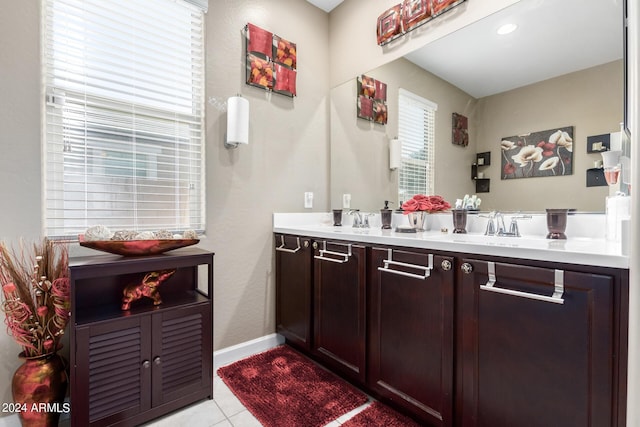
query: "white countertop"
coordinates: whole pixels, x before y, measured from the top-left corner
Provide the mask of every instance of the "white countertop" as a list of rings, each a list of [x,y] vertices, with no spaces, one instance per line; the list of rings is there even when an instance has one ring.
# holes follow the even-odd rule
[[[448,215],[434,215],[431,230],[410,234],[381,229],[378,221],[372,220],[370,228],[351,228],[351,221],[346,221],[347,225],[333,226],[332,215],[328,213],[276,214],[274,216],[273,232],[300,235],[317,238],[345,240],[365,243],[428,249],[472,254],[476,254],[564,263],[629,269],[629,257],[622,254],[620,242],[609,241],[602,237],[581,236],[577,228],[567,227],[567,240],[547,240],[543,234],[526,233],[521,226],[522,237],[506,237],[486,236],[479,230],[478,223],[467,226],[468,234],[451,234],[452,226],[447,224]],[[596,228],[601,229],[601,217],[574,219],[574,222],[595,222]],[[594,229],[593,224],[583,224],[587,234]],[[532,223],[540,222],[534,216]],[[440,230],[446,228],[446,233]]]

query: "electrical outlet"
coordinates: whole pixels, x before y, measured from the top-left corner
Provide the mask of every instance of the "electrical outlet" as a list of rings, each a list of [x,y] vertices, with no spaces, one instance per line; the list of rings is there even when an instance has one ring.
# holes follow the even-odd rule
[[[351,194],[343,194],[343,208],[345,209],[349,209],[351,206]]]
[[[313,193],[311,192],[305,192],[304,195],[304,207],[307,208],[312,208],[313,206]]]

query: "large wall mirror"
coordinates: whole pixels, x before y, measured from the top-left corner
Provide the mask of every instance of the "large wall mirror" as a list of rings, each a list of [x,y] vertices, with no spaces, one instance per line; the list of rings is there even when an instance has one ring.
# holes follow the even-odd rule
[[[436,116],[435,190],[449,201],[477,192],[470,170],[478,152],[491,152],[491,165],[484,168],[485,177],[490,179],[490,192],[480,193],[482,210],[522,211],[541,211],[547,208],[574,208],[580,211],[604,211],[605,198],[612,190],[606,186],[587,186],[587,170],[593,168],[601,156],[587,151],[588,136],[619,132],[624,113],[623,26],[622,0],[589,1],[579,0],[522,0],[513,5],[429,44],[418,50],[375,69],[361,72],[387,84],[388,124],[384,126],[356,118],[356,77],[331,89],[331,208],[342,208],[343,194],[351,194],[351,207],[376,212],[387,199],[397,204],[397,172],[389,169],[388,140],[397,136],[398,92],[400,87],[438,104]],[[502,180],[501,173],[501,138],[573,125],[573,174],[565,176],[542,177]],[[469,145],[465,147],[452,144],[452,112],[468,117]],[[501,36],[495,32],[501,25],[514,22],[518,27],[513,33]]]

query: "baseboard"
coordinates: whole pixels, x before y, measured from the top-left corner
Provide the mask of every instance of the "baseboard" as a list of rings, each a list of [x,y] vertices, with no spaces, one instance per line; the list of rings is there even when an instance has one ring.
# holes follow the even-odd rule
[[[279,345],[283,344],[285,340],[283,336],[276,333],[274,333],[232,346],[214,352],[214,372],[217,372],[218,368],[258,353],[266,351]]]

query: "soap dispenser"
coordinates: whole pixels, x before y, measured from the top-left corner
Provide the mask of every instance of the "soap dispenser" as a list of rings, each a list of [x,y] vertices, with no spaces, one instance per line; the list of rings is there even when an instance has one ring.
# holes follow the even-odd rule
[[[384,206],[385,207],[380,210],[381,216],[382,229],[391,229],[392,214],[392,210],[388,207],[390,201],[386,200],[384,202]]]

